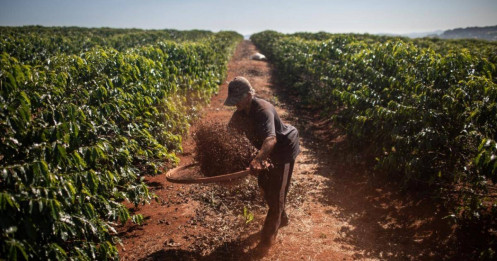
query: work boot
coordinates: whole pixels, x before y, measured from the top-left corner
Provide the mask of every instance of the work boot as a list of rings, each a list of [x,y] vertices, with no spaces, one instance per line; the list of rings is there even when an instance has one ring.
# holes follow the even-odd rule
[[[261,240],[254,250],[254,257],[259,258],[261,258],[265,256],[269,251],[269,250],[274,243],[275,241],[275,236],[273,236],[269,238],[262,238]]]
[[[260,259],[267,255],[271,246],[261,242],[254,248],[252,256],[257,259]]]

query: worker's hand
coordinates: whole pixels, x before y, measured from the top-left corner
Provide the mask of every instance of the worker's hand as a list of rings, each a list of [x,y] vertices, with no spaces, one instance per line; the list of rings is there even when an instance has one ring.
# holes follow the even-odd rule
[[[264,169],[264,167],[261,161],[257,160],[258,159],[253,159],[250,163],[249,167],[251,171],[251,174],[255,176],[258,176],[259,172]]]

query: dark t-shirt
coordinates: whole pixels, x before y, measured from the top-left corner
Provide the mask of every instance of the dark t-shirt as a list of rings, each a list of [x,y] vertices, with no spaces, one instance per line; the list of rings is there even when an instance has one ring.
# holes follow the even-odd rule
[[[266,101],[257,97],[253,97],[250,110],[248,114],[243,111],[236,111],[230,120],[228,126],[234,128],[243,133],[244,133],[253,145],[255,147],[260,150],[265,139],[271,136],[276,136],[277,142],[269,157],[273,163],[282,163],[289,162],[295,159],[300,152],[298,130],[291,125],[285,124],[282,122],[273,105]]]

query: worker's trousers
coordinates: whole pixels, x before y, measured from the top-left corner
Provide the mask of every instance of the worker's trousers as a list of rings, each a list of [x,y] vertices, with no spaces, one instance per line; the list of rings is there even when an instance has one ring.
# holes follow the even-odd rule
[[[264,197],[269,208],[261,234],[261,242],[265,243],[269,243],[273,242],[277,234],[279,228],[282,223],[287,225],[288,219],[285,209],[286,200],[294,165],[295,160],[292,160],[291,162],[276,164],[268,170],[259,174],[258,179],[258,183],[264,193]]]

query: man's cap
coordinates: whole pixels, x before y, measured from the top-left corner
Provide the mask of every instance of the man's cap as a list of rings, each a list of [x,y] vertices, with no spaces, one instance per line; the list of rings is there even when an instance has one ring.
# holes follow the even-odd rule
[[[246,78],[240,76],[237,76],[229,83],[228,88],[228,96],[224,103],[224,105],[229,106],[234,106],[243,98],[246,93],[254,93],[254,90],[249,82]]]

